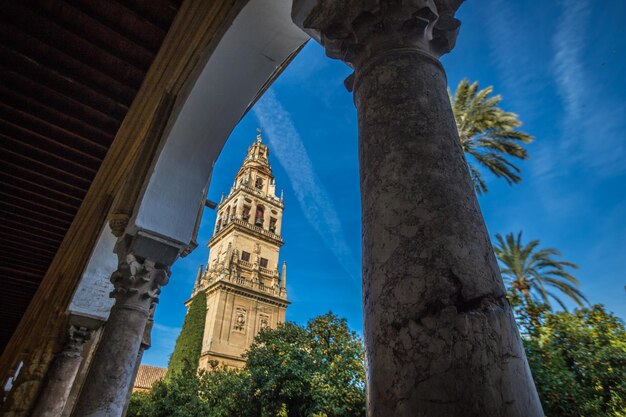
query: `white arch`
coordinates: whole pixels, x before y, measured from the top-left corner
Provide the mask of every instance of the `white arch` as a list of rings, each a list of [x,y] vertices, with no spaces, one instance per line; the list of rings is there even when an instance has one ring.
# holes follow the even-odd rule
[[[293,24],[290,16],[291,0],[250,0],[226,32],[208,61],[191,92],[169,134],[137,206],[129,230],[133,234],[138,230],[158,235],[185,247],[194,239],[196,217],[204,202],[204,190],[210,178],[212,167],[229,135],[258,94],[281,67],[309,38],[303,31]]]

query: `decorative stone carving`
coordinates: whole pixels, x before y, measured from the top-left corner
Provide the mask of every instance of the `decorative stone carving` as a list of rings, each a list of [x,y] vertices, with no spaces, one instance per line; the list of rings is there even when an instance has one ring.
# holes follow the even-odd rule
[[[81,355],[84,345],[91,337],[93,330],[86,327],[71,325],[68,331],[68,339],[65,347],[62,353],[62,355],[70,357],[77,357]]]
[[[268,315],[264,314],[260,314],[259,319],[259,328],[260,330],[268,328],[270,324],[269,323],[270,318]]]
[[[124,233],[129,221],[131,213],[128,211],[124,212],[122,211],[118,211],[109,214],[108,219],[112,234],[116,237],[121,237]]]
[[[115,288],[110,294],[111,297],[116,299],[117,303],[129,304],[135,302],[145,304],[145,300],[149,300],[153,303],[158,303],[158,298],[162,287],[169,282],[170,272],[167,266],[158,265],[153,261],[136,257],[133,253],[128,253],[121,261],[117,270],[111,275],[111,281]]]
[[[233,328],[238,331],[243,332],[245,331],[245,329],[247,318],[247,310],[241,307],[237,307],[236,310],[234,318],[234,324]]]
[[[401,0],[397,1],[375,0],[345,0],[341,1],[323,0],[312,1],[295,0],[292,15],[296,24],[306,30],[315,32],[320,43],[324,46],[329,57],[344,60],[351,68],[359,69],[378,56],[393,50],[407,48],[416,49],[437,58],[453,49],[460,25],[454,14],[464,0]],[[353,74],[346,81],[346,87],[352,92],[354,81]]]

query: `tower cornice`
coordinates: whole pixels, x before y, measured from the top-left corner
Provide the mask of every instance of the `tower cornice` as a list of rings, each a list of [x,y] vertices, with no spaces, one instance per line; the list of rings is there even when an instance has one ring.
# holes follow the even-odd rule
[[[264,290],[260,290],[258,286],[254,287],[252,285],[246,286],[242,283],[235,283],[225,280],[216,280],[207,287],[206,290],[207,295],[219,290],[223,290],[250,298],[251,299],[262,301],[280,307],[285,308],[292,303],[286,299],[286,293],[284,298],[279,295],[275,295],[276,290],[272,294],[273,287],[268,287]]]

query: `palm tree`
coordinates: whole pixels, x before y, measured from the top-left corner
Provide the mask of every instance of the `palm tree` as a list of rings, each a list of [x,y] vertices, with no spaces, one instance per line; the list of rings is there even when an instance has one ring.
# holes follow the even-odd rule
[[[463,79],[459,84],[454,95],[449,91],[452,108],[463,151],[468,155],[468,166],[476,192],[481,194],[487,191],[487,185],[476,163],[487,169],[497,177],[504,178],[509,185],[520,182],[521,178],[518,174],[522,171],[506,158],[526,159],[528,155],[523,145],[532,142],[533,138],[528,134],[515,129],[523,125],[516,114],[502,110],[498,106],[502,99],[499,94],[489,98],[493,91],[492,85],[479,91],[477,82],[470,84],[467,79]]]
[[[554,258],[562,256],[560,252],[553,248],[539,249],[540,240],[533,240],[525,246],[522,242],[522,232],[520,231],[516,237],[512,232],[503,237],[499,234],[496,235],[496,242],[495,253],[499,262],[502,275],[505,282],[511,291],[521,296],[528,308],[535,306],[538,302],[550,306],[549,298],[554,299],[563,309],[567,310],[563,302],[551,289],[556,289],[574,301],[577,305],[582,306],[588,301],[578,288],[579,281],[567,271],[568,268],[575,269],[579,268],[573,263],[556,259]]]

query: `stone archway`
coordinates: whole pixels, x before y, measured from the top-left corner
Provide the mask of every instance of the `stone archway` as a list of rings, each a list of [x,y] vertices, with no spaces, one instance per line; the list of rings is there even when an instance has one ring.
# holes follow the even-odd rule
[[[373,1],[294,0],[293,20],[324,47],[330,57],[342,59],[356,71],[345,83],[354,94],[359,120],[359,142],[363,219],[363,264],[365,327],[368,375],[368,416],[541,416],[542,412],[492,252],[491,246],[459,145],[446,91],[445,73],[438,58],[452,49],[460,23],[453,17],[461,0]],[[117,192],[133,201],[119,197],[109,220],[116,237],[117,270],[112,274],[115,302],[75,410],[81,416],[121,416],[148,320],[162,288],[169,282],[169,265],[193,248],[213,163],[236,123],[308,37],[291,22],[290,0],[249,0],[224,33],[175,119],[169,115],[176,97],[165,95],[155,113],[163,112],[158,129],[154,143],[144,148],[143,177],[135,178],[131,169],[126,187]]]

